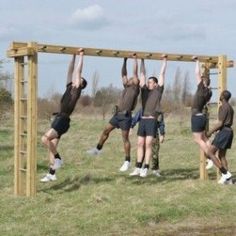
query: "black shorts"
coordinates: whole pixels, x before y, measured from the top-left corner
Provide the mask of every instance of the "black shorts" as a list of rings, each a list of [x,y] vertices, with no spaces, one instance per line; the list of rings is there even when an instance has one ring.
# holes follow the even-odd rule
[[[157,121],[154,117],[154,119],[144,119],[142,118],[139,123],[139,125],[137,135],[142,137],[151,136],[155,138],[156,138],[157,130]]]
[[[192,115],[191,120],[191,128],[193,133],[196,132],[201,132],[205,131],[207,122],[206,116],[203,114],[199,115]]]
[[[109,123],[113,126],[117,128],[120,128],[122,130],[127,131],[131,128],[132,116],[130,115],[120,114],[116,114],[110,119]]]
[[[232,144],[234,133],[233,135],[233,130],[231,128],[225,127],[219,131],[216,135],[212,143],[212,145],[213,145],[219,149],[226,150],[226,149],[230,149]]]
[[[65,116],[63,116],[59,114],[57,115],[56,115],[51,125],[51,129],[52,128],[57,131],[58,135],[58,138],[60,138],[62,134],[66,133],[68,130],[70,126],[70,118]]]

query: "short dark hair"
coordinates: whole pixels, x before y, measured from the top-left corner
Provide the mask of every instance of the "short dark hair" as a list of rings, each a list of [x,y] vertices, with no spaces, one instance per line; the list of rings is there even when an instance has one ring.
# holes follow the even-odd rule
[[[210,84],[210,80],[209,76],[207,76],[203,75],[202,77],[201,75],[201,79],[206,82],[207,86],[211,85]]]
[[[222,91],[221,95],[223,99],[225,99],[227,102],[231,97],[231,93],[227,90],[223,90],[225,91]]]
[[[84,89],[87,85],[87,81],[82,77],[82,81],[81,88]]]
[[[152,76],[147,79],[150,80],[152,79],[155,83],[158,83],[158,79],[154,76]]]

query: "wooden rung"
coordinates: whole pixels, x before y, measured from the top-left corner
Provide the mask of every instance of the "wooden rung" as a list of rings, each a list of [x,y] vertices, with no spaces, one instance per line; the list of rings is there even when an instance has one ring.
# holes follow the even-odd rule
[[[145,58],[150,58],[152,55],[152,53],[149,53],[145,55],[147,57]]]
[[[48,47],[46,45],[44,45],[38,48],[41,50],[44,50]]]
[[[218,75],[218,73],[216,72],[213,72],[209,73],[209,75]]]
[[[25,151],[20,151],[20,154],[26,155],[28,153]]]
[[[21,119],[27,119],[27,116],[20,116]]]
[[[26,98],[20,98],[21,101],[26,101],[28,99]]]
[[[24,136],[23,137],[27,136],[27,133],[21,133],[20,136]]]
[[[119,51],[114,51],[113,54],[115,56],[117,56],[119,53]]]
[[[177,56],[177,60],[180,60],[184,57],[181,55],[179,56]]]
[[[23,66],[26,65],[28,65],[28,62],[23,62],[25,63],[19,63]]]
[[[20,168],[20,171],[24,172],[28,171],[24,168]]]
[[[63,52],[64,51],[66,50],[66,47],[62,47],[58,49],[60,50],[59,51]]]
[[[19,82],[24,83],[28,83],[28,81],[26,80],[22,80]]]
[[[96,54],[100,55],[102,52],[102,50],[96,50]]]
[[[218,87],[211,87],[212,90],[218,90]]]

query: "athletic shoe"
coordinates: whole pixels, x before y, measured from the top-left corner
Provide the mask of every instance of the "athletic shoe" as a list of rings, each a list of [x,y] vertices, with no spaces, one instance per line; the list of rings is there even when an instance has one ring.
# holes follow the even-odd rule
[[[220,184],[225,184],[227,180],[229,180],[232,176],[230,172],[228,170],[226,174],[222,174],[220,180],[217,182]]]
[[[231,178],[230,178],[226,180],[225,184],[230,185],[234,184],[233,183],[233,179]]]
[[[55,158],[54,163],[55,164],[51,167],[56,170],[57,169],[61,168],[62,164],[63,164],[63,160],[59,159],[60,158]]]
[[[95,146],[95,148],[93,148],[87,151],[88,154],[91,155],[96,156],[94,155],[99,155],[101,151],[102,150],[98,150]]]
[[[138,168],[136,167],[133,172],[132,172],[128,175],[133,176],[139,176],[140,174],[141,168]]]
[[[40,179],[40,182],[45,182],[56,181],[57,179],[55,174],[53,175],[49,173],[47,174],[46,175],[46,176]]]
[[[120,170],[122,172],[124,172],[128,170],[130,166],[130,161],[125,161],[121,167]]]
[[[161,177],[160,170],[158,169],[156,170],[152,170],[152,174],[158,177]]]
[[[206,169],[208,170],[212,168],[213,166],[214,165],[212,160],[208,159],[207,158],[207,162]]]
[[[147,177],[148,171],[148,169],[146,168],[142,168],[144,169],[141,169],[140,173],[140,177]]]

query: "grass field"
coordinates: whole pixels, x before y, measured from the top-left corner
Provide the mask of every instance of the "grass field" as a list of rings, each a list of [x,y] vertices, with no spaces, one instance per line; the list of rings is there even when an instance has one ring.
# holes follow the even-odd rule
[[[37,198],[13,197],[13,133],[12,118],[0,123],[0,235],[121,235],[220,235],[236,235],[236,185],[221,186],[217,184],[215,169],[209,171],[209,181],[199,181],[199,148],[193,143],[190,131],[189,117],[166,117],[166,139],[160,150],[161,159],[160,163],[162,174],[160,178],[150,175],[146,178],[129,177],[128,173],[119,173],[118,169],[123,161],[123,148],[119,130],[115,130],[111,135],[99,157],[90,157],[86,154],[86,150],[95,145],[102,130],[107,121],[97,119],[74,116],[68,133],[64,135],[59,146],[59,151],[64,159],[64,166],[57,173],[58,181],[50,183],[37,183]],[[47,152],[40,143],[40,136],[49,126],[49,121],[40,121],[38,138],[39,142],[38,149],[38,181],[47,170]],[[236,173],[236,146],[235,141],[232,148],[228,153],[229,166],[235,177]],[[131,136],[132,144],[132,166],[134,166],[136,154],[136,129]]]

